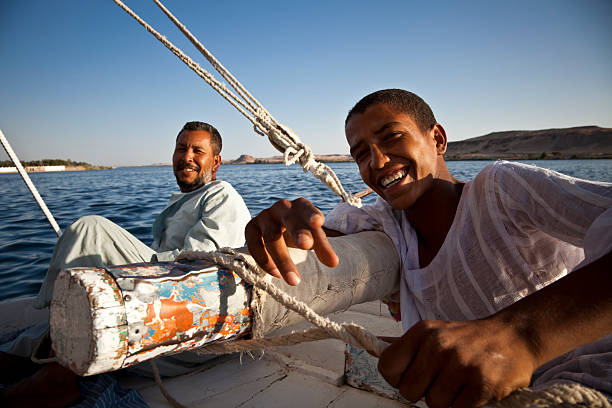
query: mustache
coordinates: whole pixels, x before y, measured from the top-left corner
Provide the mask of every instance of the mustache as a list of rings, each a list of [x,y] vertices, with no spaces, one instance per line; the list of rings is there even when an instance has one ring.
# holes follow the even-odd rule
[[[193,170],[198,171],[200,170],[199,166],[194,165],[186,163],[187,162],[182,162],[177,166],[177,170],[189,169]]]

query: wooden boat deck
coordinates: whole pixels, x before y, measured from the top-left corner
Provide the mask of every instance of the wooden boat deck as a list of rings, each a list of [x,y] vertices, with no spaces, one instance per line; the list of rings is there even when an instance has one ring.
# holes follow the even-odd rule
[[[346,385],[344,376],[345,356],[345,345],[337,340],[332,339],[268,349],[260,359],[260,352],[253,353],[254,359],[245,353],[241,360],[238,354],[221,356],[205,364],[194,373],[163,380],[164,385],[171,395],[182,404],[189,407],[287,407],[295,408],[318,407],[373,407],[386,408],[411,406],[403,402],[382,396]],[[377,335],[396,336],[401,334],[401,324],[390,318],[385,306],[379,302],[368,302],[328,316],[338,322],[352,321],[364,326]],[[0,302],[0,307],[3,312],[0,324],[0,331],[6,333],[48,318],[48,311],[35,310],[30,305],[32,298]],[[152,379],[127,374],[120,379],[121,387],[138,389],[151,408],[166,408],[170,406],[157,385]],[[280,329],[275,335],[309,327],[306,323]],[[382,394],[392,394],[387,390],[382,390]]]
[[[316,342],[267,349],[261,359],[259,352],[254,353],[254,358],[244,354],[241,363],[239,355],[227,355],[214,360],[194,373],[163,380],[164,386],[180,403],[189,407],[290,407],[294,408],[309,407],[376,407],[385,408],[410,406],[405,403],[346,385],[344,377],[345,355],[345,345],[337,340],[324,340]],[[339,322],[352,321],[363,325],[376,334],[392,336],[401,334],[401,325],[389,317],[385,306],[378,302],[372,302],[354,306],[348,310],[330,315],[332,319]],[[129,377],[121,381],[121,386],[138,389],[152,408],[165,408],[169,405],[154,381],[138,377]],[[279,330],[279,333],[304,329],[306,323]]]

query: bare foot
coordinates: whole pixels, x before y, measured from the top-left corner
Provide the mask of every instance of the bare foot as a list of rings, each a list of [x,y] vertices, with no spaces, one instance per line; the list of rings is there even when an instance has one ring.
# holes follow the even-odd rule
[[[66,407],[74,404],[80,400],[80,395],[77,376],[71,371],[56,363],[51,363],[42,366],[35,374],[16,383],[6,388],[0,392],[0,401],[4,407],[42,407],[55,408]]]

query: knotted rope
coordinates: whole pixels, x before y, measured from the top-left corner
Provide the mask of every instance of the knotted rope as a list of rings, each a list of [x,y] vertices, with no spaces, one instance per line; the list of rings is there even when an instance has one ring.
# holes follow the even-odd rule
[[[112,0],[131,16],[225,99],[254,125],[254,131],[261,135],[266,135],[273,146],[282,153],[286,166],[298,162],[305,172],[310,172],[327,186],[344,201],[352,205],[360,206],[360,198],[346,192],[337,176],[329,166],[316,160],[310,148],[304,144],[292,130],[278,122],[246,89],[199,41],[159,0],[153,0],[157,5],[201,53],[236,92],[234,92],[208,72],[201,67],[129,8],[120,0]]]
[[[359,325],[352,323],[339,324],[318,314],[306,304],[288,295],[272,283],[264,279],[265,272],[255,263],[231,248],[223,248],[216,252],[192,251],[182,251],[175,260],[208,260],[228,270],[232,270],[247,283],[265,292],[282,305],[295,312],[314,325],[317,329],[294,333],[272,339],[255,338],[251,340],[236,341],[229,343],[220,343],[204,346],[198,352],[204,354],[221,354],[240,351],[245,351],[280,345],[289,345],[328,338],[336,338],[352,345],[366,350],[375,355],[379,356],[386,347],[385,343]],[[260,335],[255,333],[256,337]]]
[[[524,389],[517,390],[504,399],[493,403],[487,404],[486,407],[493,408],[557,408],[565,407],[612,408],[609,400],[601,393],[593,389],[576,383],[570,384],[555,384],[545,389],[540,390]]]

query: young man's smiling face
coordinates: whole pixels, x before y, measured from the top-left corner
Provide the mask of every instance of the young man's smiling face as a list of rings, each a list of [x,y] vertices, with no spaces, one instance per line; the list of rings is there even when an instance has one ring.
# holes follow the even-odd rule
[[[211,142],[211,134],[203,130],[183,130],[177,138],[173,158],[173,166],[175,177],[182,193],[192,191],[211,181],[216,180],[216,172],[221,162],[221,156],[215,153],[213,144]]]
[[[396,110],[385,104],[370,105],[363,113],[353,114],[347,122],[345,130],[351,154],[358,165],[361,176],[365,183],[384,199],[395,209],[405,210],[415,203],[430,187],[438,174],[438,156],[442,155],[446,148],[446,136],[442,127],[436,124],[430,131],[422,131],[417,125],[411,115]]]

